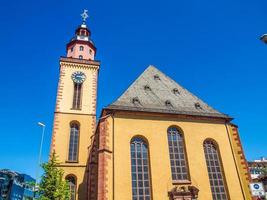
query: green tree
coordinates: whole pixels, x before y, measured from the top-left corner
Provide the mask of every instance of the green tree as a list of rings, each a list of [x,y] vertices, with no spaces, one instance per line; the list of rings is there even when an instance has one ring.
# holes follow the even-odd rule
[[[43,164],[42,167],[44,171],[44,173],[42,176],[41,181],[39,187],[39,195],[38,199],[41,200],[69,200],[70,198],[69,183],[64,179],[63,174],[64,176],[64,172],[62,169],[58,168],[59,162],[57,161],[57,157],[54,151],[49,161],[48,162]]]
[[[266,166],[262,168],[261,168],[260,172],[261,170],[261,175],[263,176],[267,176],[267,167]]]

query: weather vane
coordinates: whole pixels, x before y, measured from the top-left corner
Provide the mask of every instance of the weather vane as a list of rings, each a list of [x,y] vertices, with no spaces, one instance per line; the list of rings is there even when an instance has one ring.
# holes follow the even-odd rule
[[[81,15],[83,22],[84,24],[89,16],[88,13],[88,10],[84,9],[83,13]]]

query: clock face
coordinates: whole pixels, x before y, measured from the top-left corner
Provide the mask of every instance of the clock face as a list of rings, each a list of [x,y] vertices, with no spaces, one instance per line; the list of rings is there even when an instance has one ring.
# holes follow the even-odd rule
[[[86,76],[83,72],[79,71],[77,71],[73,73],[71,77],[74,82],[77,83],[83,83],[86,77]]]

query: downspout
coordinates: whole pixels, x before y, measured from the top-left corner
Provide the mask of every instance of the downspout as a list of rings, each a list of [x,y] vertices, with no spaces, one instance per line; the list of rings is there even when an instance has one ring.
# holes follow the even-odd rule
[[[114,146],[115,142],[114,141],[115,136],[114,135],[114,126],[115,126],[114,122],[115,122],[114,118],[114,114],[113,112],[111,116],[112,118],[112,138],[113,136],[112,141],[112,150],[113,154],[112,158],[112,162],[113,178],[113,183],[112,181],[113,189],[113,200],[115,199],[115,179],[114,181],[115,177],[115,170],[114,165],[115,167],[114,160],[114,148],[115,150]]]
[[[238,175],[238,178],[241,189],[242,195],[244,200],[246,200],[245,197],[244,192],[244,188],[242,186],[240,175],[238,170],[236,158],[235,159],[234,153],[233,146],[231,141],[229,132],[228,127],[226,122],[225,125],[228,137],[229,142],[231,147],[231,151],[233,156],[234,161],[236,170]]]

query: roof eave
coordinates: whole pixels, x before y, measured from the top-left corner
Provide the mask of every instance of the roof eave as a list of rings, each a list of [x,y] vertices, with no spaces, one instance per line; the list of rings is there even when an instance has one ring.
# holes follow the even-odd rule
[[[227,121],[228,122],[233,121],[231,120],[235,119],[225,114],[221,114],[205,113],[200,113],[194,112],[196,113],[183,111],[171,110],[164,110],[158,109],[146,108],[132,107],[132,108],[121,106],[109,105],[102,110],[102,113],[113,111],[124,111],[133,112],[152,113],[165,114],[176,115],[180,115],[196,117],[205,118],[222,119]]]

